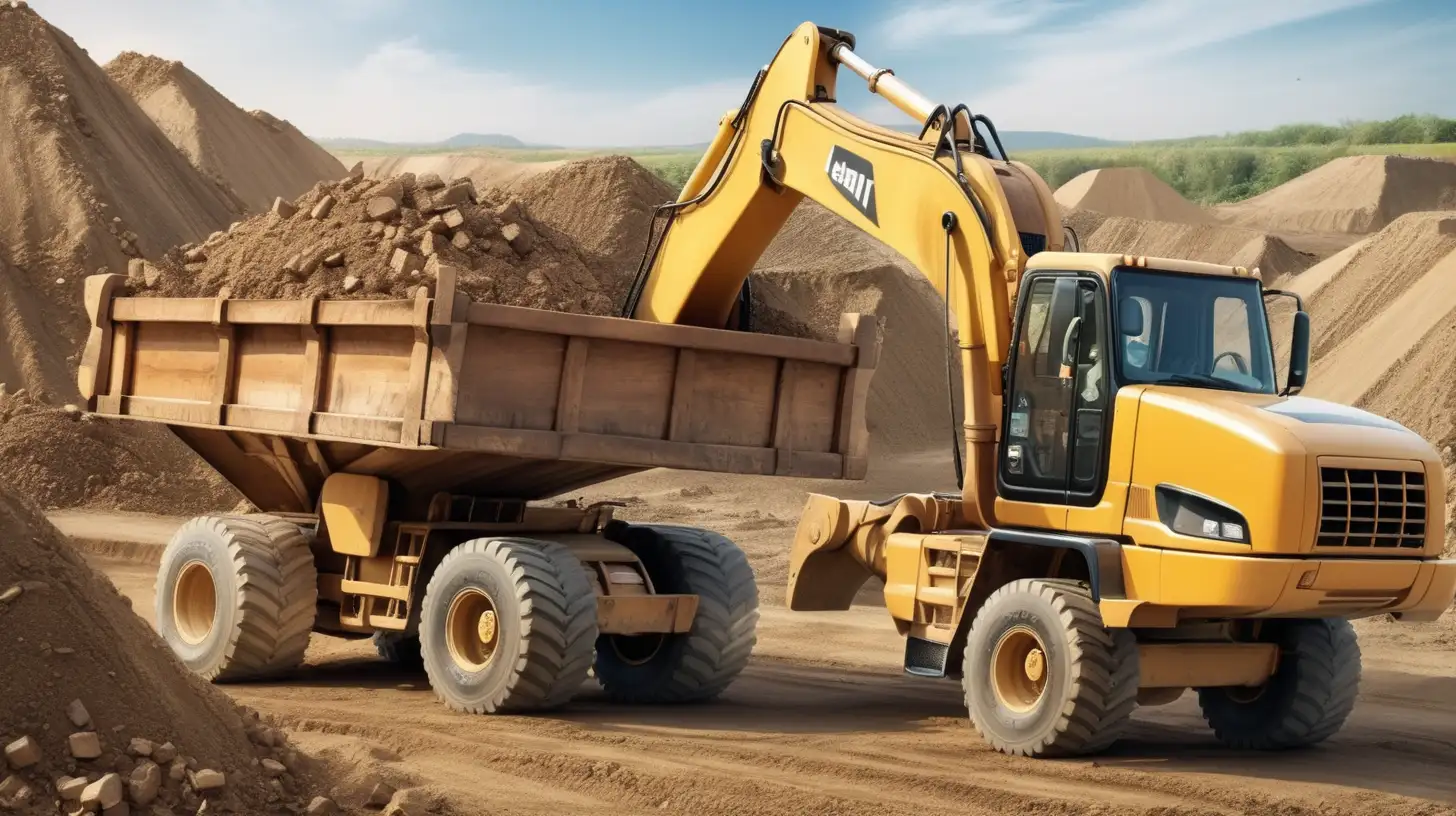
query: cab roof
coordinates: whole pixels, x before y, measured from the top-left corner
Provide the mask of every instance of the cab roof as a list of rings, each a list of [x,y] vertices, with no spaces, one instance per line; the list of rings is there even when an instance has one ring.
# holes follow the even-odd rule
[[[1027,273],[1038,270],[1060,270],[1086,272],[1098,275],[1104,279],[1109,278],[1113,270],[1119,267],[1142,268],[1185,274],[1253,278],[1262,279],[1258,269],[1254,269],[1195,261],[1115,253],[1071,252],[1046,251],[1033,254],[1028,260],[1026,267]]]

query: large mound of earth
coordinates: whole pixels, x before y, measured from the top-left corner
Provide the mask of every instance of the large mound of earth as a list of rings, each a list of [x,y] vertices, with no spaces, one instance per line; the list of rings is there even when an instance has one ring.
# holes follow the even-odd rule
[[[1313,257],[1296,251],[1279,238],[1253,230],[1210,224],[1194,225],[1109,216],[1099,221],[1090,235],[1079,233],[1082,251],[1107,252],[1191,260],[1260,269],[1264,280],[1271,281],[1301,273],[1315,261]]]
[[[1135,167],[1111,167],[1084,172],[1064,184],[1055,191],[1054,198],[1062,207],[1096,211],[1106,215],[1191,224],[1205,224],[1214,220],[1206,211],[1184,198],[1168,184],[1146,169]]]
[[[1369,233],[1378,231],[1405,214],[1420,211],[1456,209],[1456,163],[1436,159],[1391,155],[1341,157],[1256,197],[1217,209],[1218,216],[1230,222],[1266,230],[1323,233]]]
[[[195,515],[237,507],[243,498],[162,425],[111,420],[36,402],[24,390],[10,395],[0,385],[0,456],[9,490],[45,509],[84,507],[173,515]]]
[[[112,813],[198,812],[207,798],[207,812],[258,813],[302,812],[311,780],[310,762],[283,742],[283,735],[239,709],[223,693],[187,671],[106,578],[93,570],[35,508],[0,486],[0,632],[6,633],[0,680],[0,743],[10,747],[9,767],[0,761],[0,811],[34,814],[68,812],[79,807],[56,808],[63,791],[92,784]],[[203,794],[209,771],[222,773],[222,788]]]
[[[0,5],[0,321],[0,375],[12,388],[23,386],[42,396],[64,399],[75,393],[71,362],[86,328],[81,308],[82,277],[101,268],[124,273],[129,260],[201,237],[233,220],[243,207],[231,192],[202,176],[139,108],[72,39],[25,6]]]
[[[347,169],[332,155],[307,138],[291,124],[260,110],[248,112],[238,107],[182,63],[126,51],[105,66],[106,73],[134,98],[141,108],[200,171],[229,185],[249,208],[256,211],[266,210],[276,196],[296,197],[319,181],[343,178]]]

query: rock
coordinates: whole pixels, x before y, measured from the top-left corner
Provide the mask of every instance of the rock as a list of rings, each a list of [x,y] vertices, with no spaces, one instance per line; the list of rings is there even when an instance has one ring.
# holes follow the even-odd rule
[[[101,747],[98,734],[93,731],[73,733],[68,739],[69,749],[72,756],[77,759],[88,760],[95,759],[101,756]]]
[[[83,790],[89,783],[85,777],[76,777],[64,776],[56,781],[57,795],[64,801],[79,801]]]
[[[416,186],[421,189],[428,191],[440,189],[446,187],[445,183],[439,175],[435,173],[424,173],[417,176],[416,182]]]
[[[0,593],[0,603],[7,603],[16,599],[22,594],[23,590],[19,585],[13,585]],[[17,396],[21,393],[17,390]]]
[[[208,261],[208,254],[204,247],[197,247],[188,251],[184,255],[184,262],[188,264],[201,263]]]
[[[302,263],[302,253],[291,256],[284,264],[283,271],[295,274],[299,271]]]
[[[87,726],[92,722],[89,713],[82,702],[78,698],[67,705],[66,710],[66,715],[70,722],[77,728],[83,728]]]
[[[364,170],[362,161],[358,161],[349,169],[347,178],[356,181],[362,180],[364,176]]]
[[[335,252],[325,257],[323,261],[324,266],[331,268],[337,268],[345,265],[345,255],[341,252]]]
[[[534,236],[520,224],[515,222],[504,225],[501,230],[502,235],[516,253],[522,256],[529,254],[534,247]]]
[[[179,758],[171,762],[168,768],[168,779],[174,782],[180,782],[186,777],[187,771],[185,759]]]
[[[451,209],[440,216],[445,226],[451,230],[456,230],[462,227],[465,223],[465,215],[458,209]]]
[[[406,188],[403,182],[403,177],[399,177],[382,183],[374,190],[374,195],[391,198],[398,204],[403,202]]]
[[[266,758],[261,761],[261,766],[264,773],[271,778],[277,778],[287,773],[287,768],[281,763],[276,760],[270,758]]]
[[[401,790],[395,793],[388,804],[384,809],[384,816],[423,816],[433,811],[432,803],[425,791],[417,788]]]
[[[430,218],[421,229],[422,232],[441,233],[445,233],[449,231],[449,227],[441,216],[435,215]]]
[[[17,770],[29,767],[39,762],[41,758],[41,753],[39,745],[31,736],[24,736],[7,745],[4,750],[5,756],[11,767]]]
[[[396,793],[396,789],[392,786],[384,782],[380,781],[373,786],[367,801],[369,805],[382,808],[390,803]]]
[[[272,207],[271,212],[285,219],[289,218],[297,213],[298,209],[294,204],[280,197],[276,197]]]
[[[432,256],[440,252],[444,245],[449,241],[439,234],[431,232],[425,235],[420,244],[420,253],[426,257]]]
[[[383,223],[375,222],[370,225],[369,232],[370,236],[377,238],[383,236],[385,233],[387,228]]]
[[[384,239],[392,241],[399,233],[399,227],[391,225],[384,228],[383,235]]]
[[[134,738],[130,740],[128,747],[128,753],[136,757],[150,757],[153,753],[155,746],[151,741],[141,738]]]
[[[132,803],[142,806],[149,804],[157,797],[162,781],[162,771],[158,765],[150,760],[143,760],[131,772],[128,781],[128,793]]]
[[[165,765],[170,763],[176,756],[176,747],[170,742],[166,742],[154,748],[151,756],[152,760],[160,765]]]
[[[334,250],[332,246],[322,246],[313,248],[303,254],[298,267],[299,274],[305,277],[314,273],[329,255],[333,254]]]
[[[314,220],[322,220],[328,217],[338,202],[332,195],[326,195],[318,201],[310,213],[310,217]]]
[[[499,221],[506,223],[519,221],[523,216],[521,205],[518,199],[513,198],[504,204],[496,208],[494,212]]]
[[[387,221],[397,217],[400,211],[400,205],[396,199],[380,195],[370,198],[366,205],[366,212],[369,219],[373,221]]]
[[[155,286],[160,278],[162,270],[143,259],[133,259],[128,262],[128,281],[134,287],[151,288]]]
[[[103,809],[115,806],[123,800],[123,784],[120,776],[115,773],[108,773],[96,781],[89,784],[83,789],[80,799],[81,804],[88,807]]]
[[[468,249],[472,242],[471,235],[467,232],[463,230],[456,232],[454,236],[451,240],[451,244],[457,249],[462,251]]]
[[[225,774],[219,771],[211,769],[201,769],[193,773],[191,782],[194,788],[200,792],[206,792],[219,790],[225,786],[226,782]]]
[[[422,206],[421,209],[428,209],[432,211],[442,211],[452,209],[471,202],[474,192],[473,185],[467,181],[463,183],[457,183],[440,191],[436,192],[430,196],[428,207]]]
[[[334,816],[337,812],[337,805],[333,800],[326,797],[319,796],[313,798],[307,807],[305,813],[309,816]]]
[[[9,810],[22,810],[33,800],[33,792],[23,779],[16,775],[10,775],[0,782],[0,809]]]
[[[351,293],[356,291],[361,287],[362,283],[360,278],[354,275],[350,275],[345,277],[342,283],[344,293]]]
[[[204,245],[211,246],[225,241],[228,236],[227,232],[223,231],[213,231],[204,242]]]
[[[422,269],[424,264],[423,260],[420,255],[415,254],[403,249],[396,249],[390,261],[390,268],[400,275],[411,274]]]

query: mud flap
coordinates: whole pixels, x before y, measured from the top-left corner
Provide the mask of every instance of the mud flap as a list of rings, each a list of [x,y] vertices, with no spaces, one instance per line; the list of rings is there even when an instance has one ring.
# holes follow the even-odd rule
[[[904,660],[904,671],[908,674],[921,677],[942,678],[947,677],[947,666],[949,651],[948,645],[912,636],[907,636]]]

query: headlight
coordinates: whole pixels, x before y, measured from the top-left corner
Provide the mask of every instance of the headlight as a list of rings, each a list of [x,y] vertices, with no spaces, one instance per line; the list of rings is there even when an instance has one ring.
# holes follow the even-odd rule
[[[1217,540],[1249,544],[1247,525],[1243,517],[1231,507],[1183,489],[1167,485],[1159,485],[1156,489],[1156,500],[1160,522],[1178,534]]]

